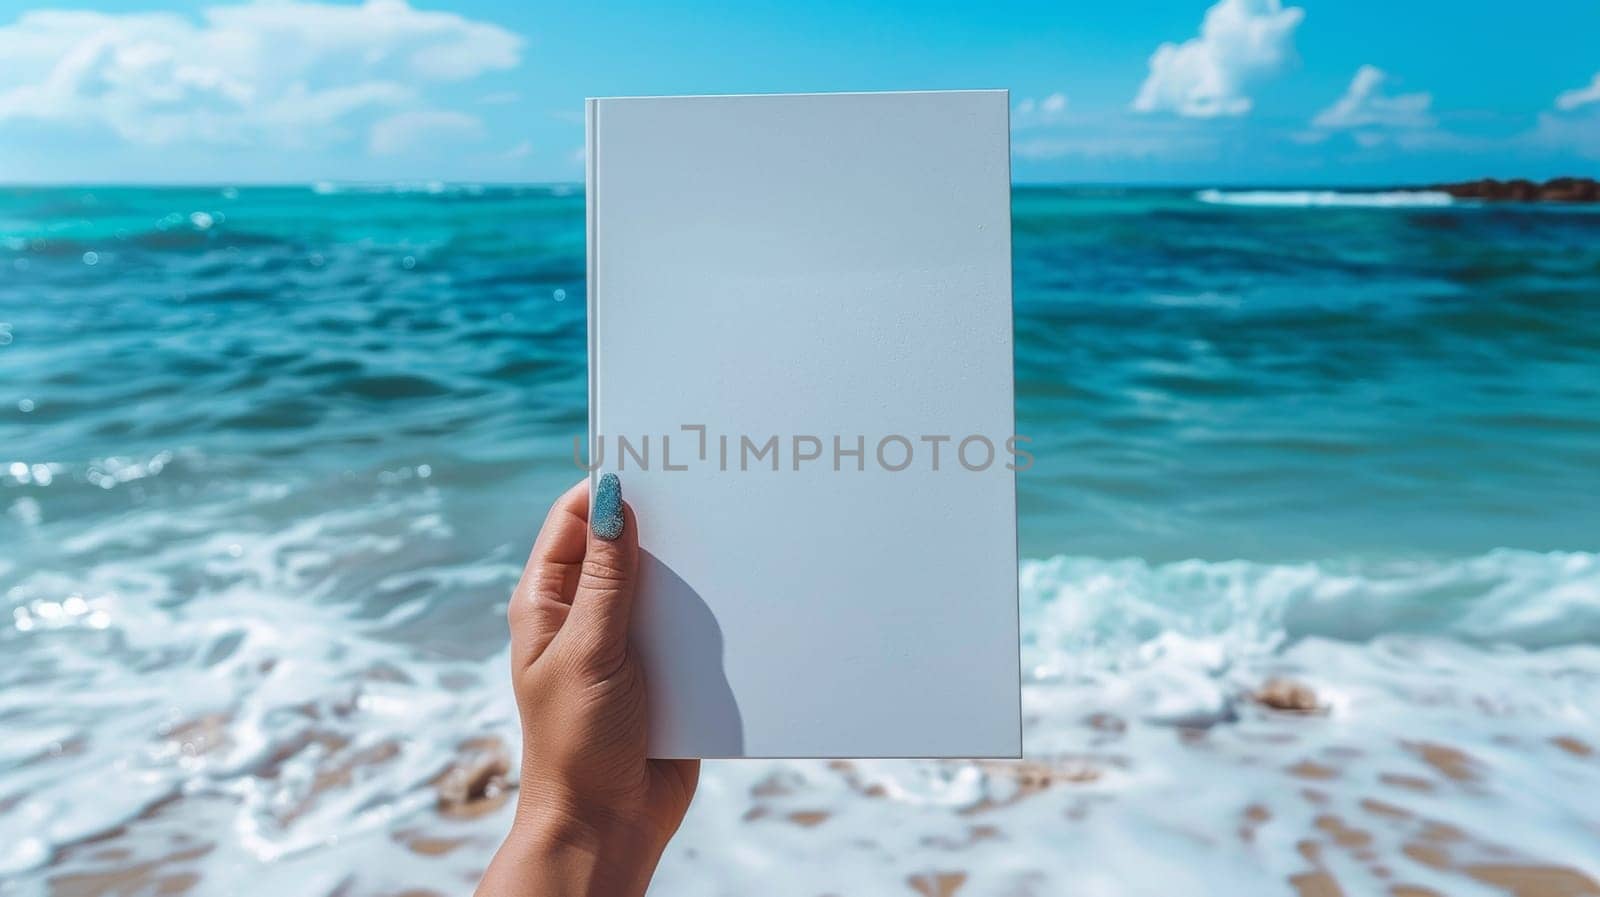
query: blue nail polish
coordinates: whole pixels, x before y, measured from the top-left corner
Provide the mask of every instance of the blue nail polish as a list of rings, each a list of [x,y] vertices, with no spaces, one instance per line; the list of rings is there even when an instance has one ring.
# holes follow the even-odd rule
[[[623,506],[619,479],[615,473],[606,473],[600,478],[592,499],[590,514],[591,529],[598,538],[607,541],[614,541],[622,534],[624,526]]]

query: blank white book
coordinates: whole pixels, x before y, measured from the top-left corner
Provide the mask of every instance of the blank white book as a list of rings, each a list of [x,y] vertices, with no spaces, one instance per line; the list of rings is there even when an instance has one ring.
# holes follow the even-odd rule
[[[650,753],[658,757],[1016,757],[1020,752],[1015,471],[1030,460],[1014,431],[1008,101],[1004,91],[593,99],[588,102],[587,183],[589,258],[590,464],[621,477],[623,496],[636,510],[641,559],[632,645],[643,663],[649,688]]]

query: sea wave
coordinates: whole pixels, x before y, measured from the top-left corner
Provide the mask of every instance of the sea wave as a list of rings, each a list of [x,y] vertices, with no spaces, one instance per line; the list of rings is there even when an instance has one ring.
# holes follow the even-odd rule
[[[1600,622],[1600,555],[1503,551],[1462,559],[1380,564],[1105,560],[1070,556],[1023,562],[1020,572],[1025,650],[1026,749],[1033,768],[964,763],[772,761],[708,765],[696,810],[662,867],[660,893],[703,893],[707,878],[737,892],[774,862],[796,870],[781,894],[821,893],[851,881],[912,880],[950,861],[982,883],[973,893],[1002,893],[1025,872],[1036,880],[1070,881],[1092,866],[1108,877],[1084,893],[1137,892],[1179,879],[1191,893],[1219,893],[1244,867],[1289,878],[1301,862],[1293,849],[1254,855],[1245,841],[1197,847],[1154,819],[1225,820],[1268,813],[1285,836],[1317,830],[1313,817],[1332,811],[1295,797],[1304,781],[1348,773],[1364,780],[1431,781],[1431,764],[1457,763],[1474,787],[1432,796],[1427,812],[1465,831],[1495,834],[1498,813],[1520,813],[1526,835],[1512,845],[1559,846],[1576,831],[1553,814],[1519,811],[1490,771],[1514,783],[1551,764],[1600,785],[1578,762],[1596,732],[1581,696],[1600,683],[1600,652],[1590,643]],[[486,585],[508,588],[516,569],[503,561],[451,565],[386,577],[375,588],[395,598],[377,617],[332,599],[330,541],[362,554],[405,555],[403,539],[355,536],[356,517],[331,514],[267,538],[231,533],[71,575],[26,575],[0,645],[27,668],[53,672],[0,690],[9,735],[0,756],[0,791],[15,800],[0,824],[0,867],[21,882],[52,868],[95,869],[105,838],[148,859],[194,871],[210,890],[233,893],[332,892],[348,879],[351,850],[363,856],[360,893],[457,884],[480,869],[506,825],[509,803],[468,821],[434,813],[441,778],[477,742],[514,757],[519,739],[502,649],[472,660],[442,658],[394,637],[433,602]],[[1294,676],[1315,692],[1325,723],[1264,714],[1249,695],[1272,676]],[[1092,807],[1101,824],[1081,830],[1081,850],[1051,833]],[[1181,853],[1190,869],[1148,867],[1152,838]],[[1374,835],[1374,852],[1404,866],[1404,832]],[[425,495],[398,502],[384,513],[421,519],[432,513]],[[158,858],[175,833],[210,852]],[[1361,788],[1320,793],[1360,814]],[[1004,834],[969,843],[978,821]],[[1581,799],[1541,794],[1580,815]],[[1449,744],[1444,761],[1415,745]],[[860,839],[879,839],[877,853],[861,853]],[[1241,878],[1234,893],[1260,891]],[[1507,731],[1530,746],[1513,751]]]
[[[1312,207],[1404,208],[1413,207],[1440,207],[1452,205],[1455,199],[1449,194],[1439,191],[1333,191],[1289,190],[1279,191],[1261,190],[1229,191],[1207,189],[1196,192],[1195,198],[1205,203],[1226,205],[1299,208]]]
[[[483,661],[441,658],[394,635],[462,584],[510,586],[516,569],[503,561],[451,565],[376,583],[395,600],[376,618],[354,604],[286,599],[287,594],[318,596],[335,587],[339,561],[329,548],[388,557],[403,553],[404,538],[357,535],[371,521],[331,513],[269,537],[229,533],[133,559],[96,565],[76,577],[39,571],[13,588],[11,624],[0,636],[8,654],[53,675],[6,685],[0,705],[10,730],[0,768],[0,791],[19,799],[0,827],[0,868],[14,873],[43,864],[58,851],[140,818],[178,796],[227,800],[241,856],[268,862],[386,827],[433,805],[434,783],[475,737],[518,741],[500,652]],[[1020,576],[1027,695],[1040,708],[1028,733],[1028,752],[1055,751],[1082,738],[1077,719],[1088,705],[1157,725],[1211,725],[1236,717],[1243,692],[1286,657],[1321,655],[1319,680],[1338,683],[1329,695],[1378,674],[1399,638],[1445,639],[1434,664],[1461,665],[1496,645],[1553,650],[1590,676],[1600,676],[1600,655],[1586,644],[1600,638],[1600,554],[1501,550],[1474,558],[1389,563],[1193,561],[1166,564],[1063,556],[1022,562]],[[422,494],[382,509],[386,517],[428,520],[431,499]],[[108,772],[122,783],[110,792],[96,784]]]
[[[1585,552],[1538,552],[1502,549],[1472,558],[1388,561],[1323,561],[1295,563],[1193,560],[1157,565],[1139,559],[1109,560],[1063,556],[1022,562],[1020,576],[1026,642],[1041,670],[1062,664],[1116,667],[1165,633],[1223,640],[1229,653],[1261,653],[1300,639],[1319,637],[1358,642],[1396,633],[1443,636],[1485,645],[1499,644],[1538,648],[1600,641],[1600,554]]]
[[[1166,564],[1074,557],[1024,561],[1020,570],[1023,660],[1026,680],[1041,686],[1075,683],[1130,696],[1131,713],[1149,721],[1206,726],[1232,717],[1254,670],[1302,650],[1337,651],[1340,657],[1365,658],[1402,639],[1449,644],[1468,652],[1571,650],[1590,658],[1581,664],[1600,674],[1600,580],[1600,553],[1498,550],[1470,558],[1397,561],[1324,561],[1293,563],[1191,560]]]
[[[0,712],[8,733],[0,752],[0,792],[10,803],[0,820],[0,876],[15,875],[61,858],[63,853],[180,800],[224,809],[212,822],[233,832],[210,879],[219,893],[243,893],[249,888],[231,879],[242,862],[267,863],[346,839],[385,833],[387,822],[433,806],[435,781],[469,742],[510,730],[514,713],[504,681],[504,650],[489,644],[475,657],[444,656],[407,630],[427,627],[446,595],[508,594],[518,568],[504,561],[427,562],[428,547],[447,535],[434,490],[414,488],[352,510],[329,511],[262,533],[239,523],[243,504],[280,501],[285,493],[245,489],[197,505],[190,520],[152,511],[103,521],[48,549],[51,556],[11,581],[0,649],[11,662],[0,673]],[[29,483],[51,470],[37,464],[25,470]]]

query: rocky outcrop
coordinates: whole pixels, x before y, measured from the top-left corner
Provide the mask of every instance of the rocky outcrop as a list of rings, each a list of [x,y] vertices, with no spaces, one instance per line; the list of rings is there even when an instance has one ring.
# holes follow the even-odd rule
[[[1524,179],[1516,179],[1504,181],[1488,178],[1472,181],[1430,185],[1424,189],[1448,193],[1457,198],[1493,201],[1591,203],[1600,201],[1600,182],[1592,178],[1562,177],[1540,183]]]

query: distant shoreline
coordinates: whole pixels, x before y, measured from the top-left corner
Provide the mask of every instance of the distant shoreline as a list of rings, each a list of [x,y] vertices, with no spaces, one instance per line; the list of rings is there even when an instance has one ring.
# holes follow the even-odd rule
[[[1584,177],[1558,177],[1540,183],[1525,179],[1516,179],[1504,181],[1488,178],[1470,181],[1436,184],[1411,189],[1442,192],[1456,198],[1492,201],[1521,202],[1600,203],[1600,181]]]

